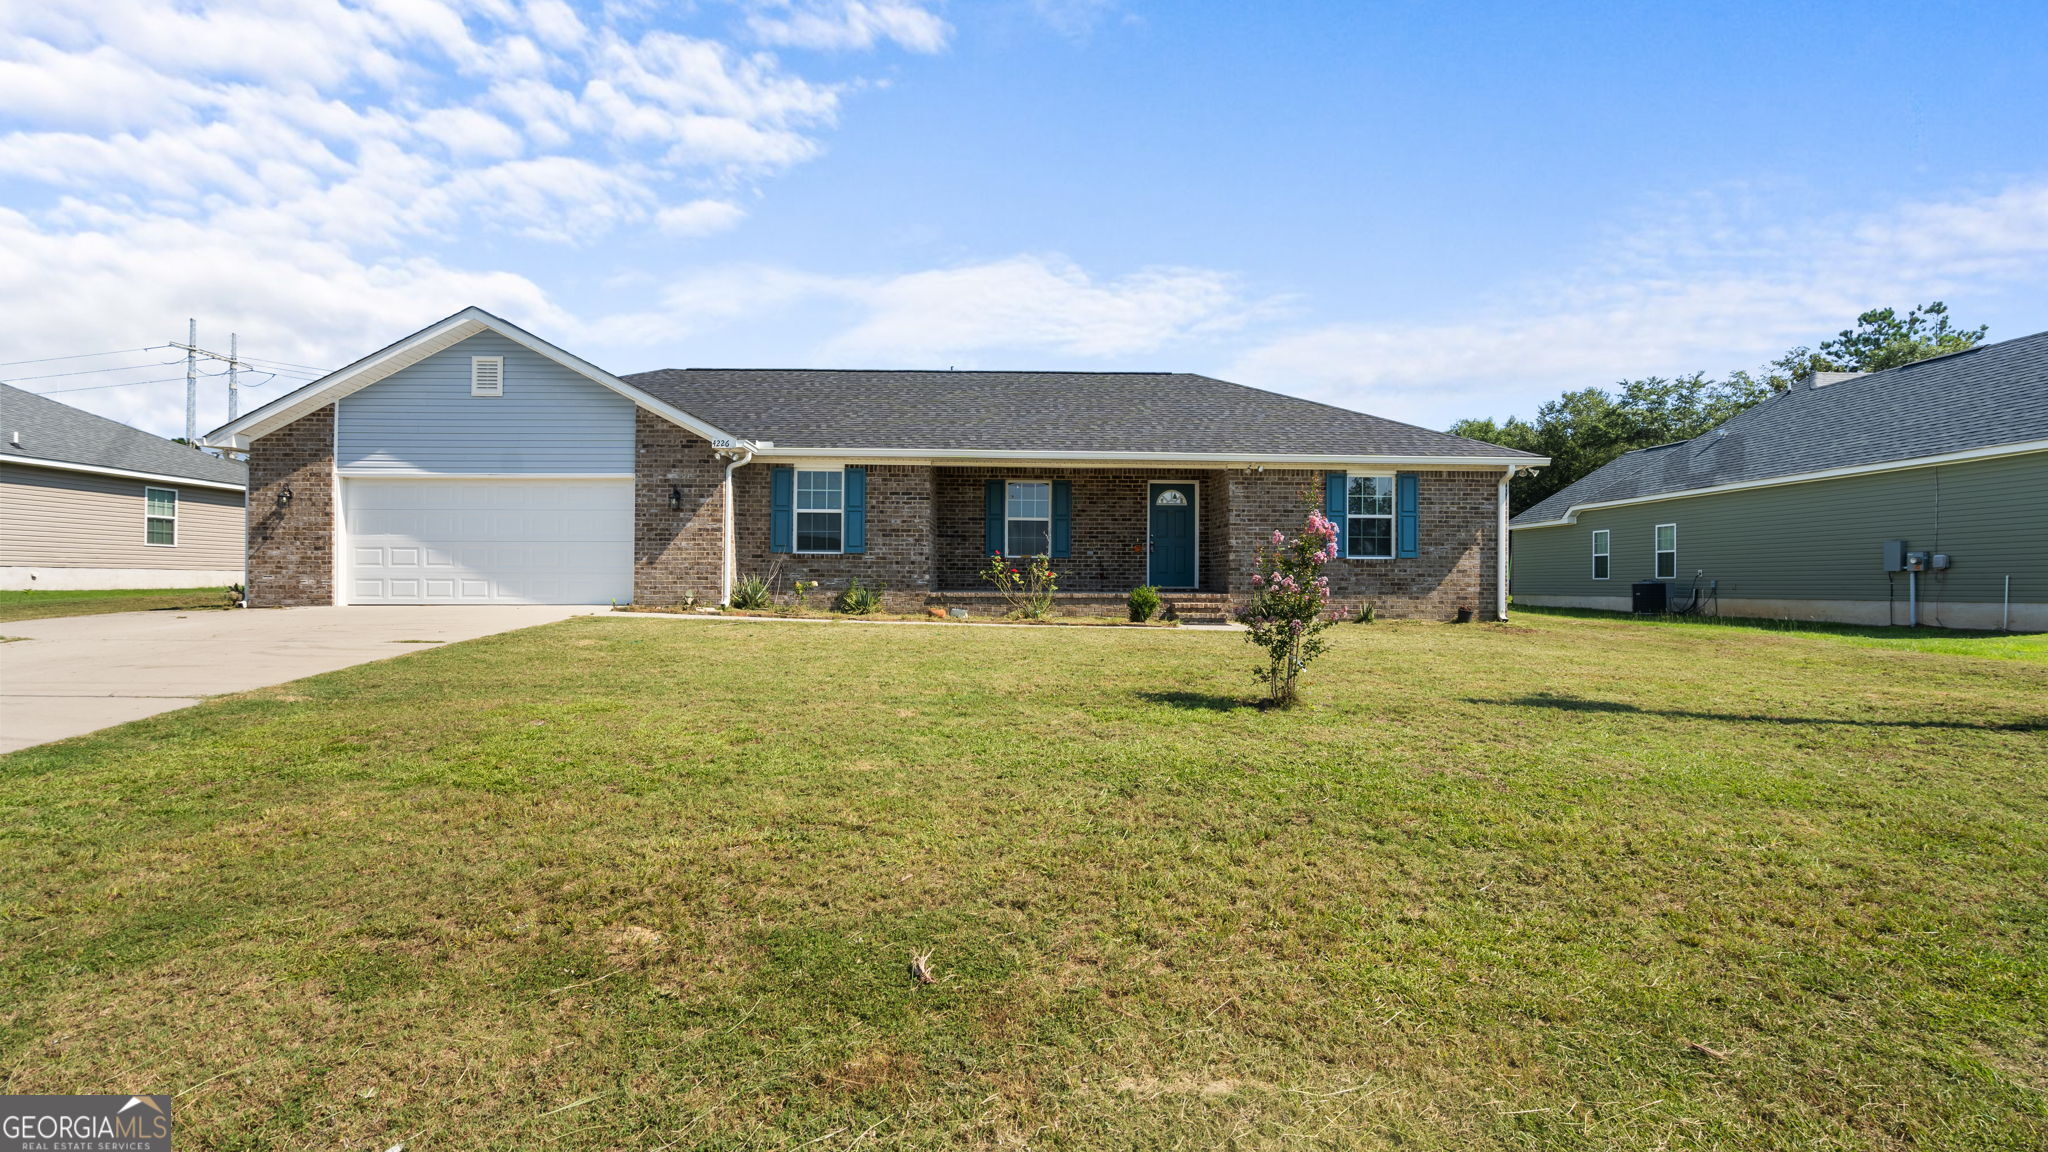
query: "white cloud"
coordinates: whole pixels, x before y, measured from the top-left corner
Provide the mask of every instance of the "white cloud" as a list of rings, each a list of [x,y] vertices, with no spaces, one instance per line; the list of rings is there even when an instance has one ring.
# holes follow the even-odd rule
[[[599,319],[590,327],[592,338],[624,344],[660,344],[712,327],[767,316],[787,316],[821,304],[846,315],[850,322],[812,347],[808,357],[819,362],[903,366],[976,362],[987,356],[1110,359],[1152,353],[1168,346],[1232,331],[1271,311],[1272,303],[1247,298],[1230,275],[1200,268],[1152,268],[1115,278],[1098,278],[1062,256],[1020,255],[1009,258],[882,277],[826,275],[779,267],[745,266],[717,269],[676,280],[661,291],[657,308]]]
[[[1228,370],[1235,379],[1436,427],[1463,416],[1525,414],[1561,390],[1640,376],[1755,367],[1786,348],[1833,333],[1868,306],[1915,304],[1966,288],[1988,289],[2048,272],[2048,184],[2036,181],[1993,194],[1906,205],[1856,219],[1785,222],[1766,215],[1768,207],[1696,199],[1670,220],[1636,230],[1576,277],[1521,286],[1473,307],[1467,317],[1439,322],[1338,323],[1290,333],[1246,350]]]
[[[714,199],[700,199],[686,203],[660,208],[656,214],[656,222],[661,231],[672,236],[691,238],[709,235],[735,227],[746,215],[745,210],[731,202]]]
[[[1061,35],[1076,39],[1085,39],[1111,14],[1121,7],[1119,0],[1032,0],[1032,7],[1041,20]]]
[[[947,24],[924,5],[906,0],[756,0],[746,24],[760,41],[773,45],[825,50],[868,50],[885,41],[915,52],[934,53],[945,49],[950,30]]]

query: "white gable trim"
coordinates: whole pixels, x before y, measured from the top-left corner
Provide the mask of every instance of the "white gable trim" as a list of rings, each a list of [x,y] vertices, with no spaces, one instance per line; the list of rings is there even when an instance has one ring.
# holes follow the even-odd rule
[[[207,446],[245,452],[254,440],[482,332],[492,332],[620,394],[645,409],[710,441],[717,448],[731,448],[744,442],[707,423],[640,390],[580,358],[481,309],[472,306],[353,363],[313,381],[207,434],[201,441]]]
[[[1587,511],[1805,483],[1855,476],[1914,469],[2048,451],[2048,440],[2034,440],[1909,459],[1843,467],[1622,499],[1573,504],[1561,515],[1550,520],[1509,525],[1511,531],[1575,524],[1579,515]]]

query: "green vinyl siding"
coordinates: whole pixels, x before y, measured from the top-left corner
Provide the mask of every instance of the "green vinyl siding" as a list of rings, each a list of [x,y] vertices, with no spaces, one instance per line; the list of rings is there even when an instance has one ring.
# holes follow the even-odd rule
[[[1903,537],[1911,550],[1949,553],[1953,566],[1948,572],[1925,574],[1922,595],[1958,602],[1996,602],[2002,597],[2004,576],[2011,575],[2014,602],[2048,602],[2048,452],[2007,458],[1919,468],[1583,511],[1575,524],[1515,529],[1511,535],[1512,593],[1518,596],[1627,596],[1629,583],[1655,578],[1657,524],[1677,527],[1676,585],[1683,589],[1700,573],[1702,591],[1714,580],[1723,599],[1885,600],[1906,595],[1903,577],[1882,571],[1882,541]],[[1609,531],[1610,579],[1592,579],[1593,531]]]

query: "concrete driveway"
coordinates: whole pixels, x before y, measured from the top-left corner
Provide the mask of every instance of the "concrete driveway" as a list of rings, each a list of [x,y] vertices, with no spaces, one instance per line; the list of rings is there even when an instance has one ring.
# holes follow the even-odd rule
[[[23,638],[0,644],[0,754],[194,704],[208,696],[249,690],[435,646],[405,641],[459,641],[596,612],[598,608],[570,606],[405,606],[178,612],[136,612],[0,623],[0,635]]]

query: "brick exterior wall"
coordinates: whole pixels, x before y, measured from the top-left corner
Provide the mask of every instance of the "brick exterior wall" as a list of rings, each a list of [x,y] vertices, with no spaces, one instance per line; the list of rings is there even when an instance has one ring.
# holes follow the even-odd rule
[[[1147,581],[1145,546],[1148,537],[1149,483],[1155,480],[1194,480],[1198,484],[1199,578],[1202,589],[1221,591],[1228,560],[1227,507],[1222,472],[1194,470],[1182,471],[1008,467],[938,468],[937,473],[937,581],[941,591],[978,591],[988,589],[980,575],[985,558],[985,484],[988,479],[1067,479],[1072,485],[1071,555],[1057,563],[1060,590],[1076,592],[1125,592]]]
[[[1333,603],[1349,612],[1369,601],[1378,614],[1389,618],[1453,619],[1459,606],[1470,606],[1478,619],[1493,619],[1497,610],[1497,488],[1500,472],[1418,471],[1419,556],[1408,559],[1361,560],[1340,558],[1328,567]],[[1233,594],[1247,592],[1259,542],[1277,528],[1293,533],[1300,525],[1309,501],[1319,504],[1323,472],[1270,470],[1250,476],[1230,475],[1231,551],[1230,569]]]
[[[252,442],[248,458],[249,480],[247,507],[247,599],[251,607],[266,608],[333,605],[334,545],[337,525],[333,451],[334,409],[330,404]],[[292,496],[281,508],[278,498],[287,487]]]
[[[718,604],[721,586],[724,467],[706,440],[644,410],[635,409],[636,459],[634,526],[634,602],[641,605],[672,606],[693,595],[702,604]],[[671,489],[682,492],[681,510],[671,509]]]
[[[741,467],[735,478],[736,551],[740,575],[772,576],[778,597],[786,597],[797,580],[820,582],[821,590],[810,600],[813,605],[826,604],[855,577],[870,586],[880,584],[891,609],[917,611],[933,590],[934,504],[934,469],[925,465],[867,465],[866,551],[859,554],[818,555],[770,552],[771,504],[770,464],[760,463]]]

